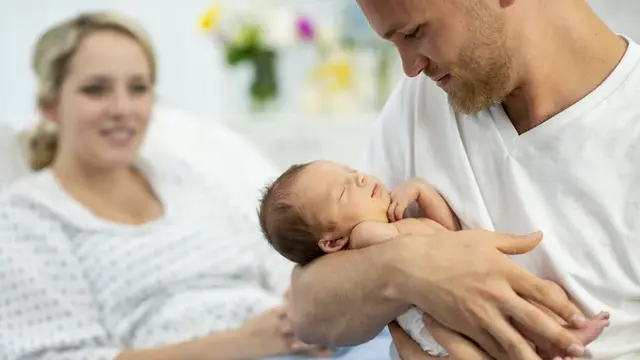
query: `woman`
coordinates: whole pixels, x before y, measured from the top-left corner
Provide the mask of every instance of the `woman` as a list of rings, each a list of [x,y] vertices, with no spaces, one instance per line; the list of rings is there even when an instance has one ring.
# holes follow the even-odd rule
[[[292,267],[264,245],[256,223],[254,199],[249,189],[239,187],[227,172],[204,182],[192,167],[169,156],[148,159],[137,155],[146,132],[154,102],[156,67],[153,51],[144,32],[131,22],[109,12],[83,15],[53,27],[38,41],[32,64],[40,82],[38,104],[45,120],[32,139],[31,166],[37,172],[15,183],[0,195],[0,351],[2,359],[223,359],[228,360],[258,358],[290,354],[323,355],[322,349],[302,344],[293,337],[282,302]],[[354,348],[346,358],[365,358]]]

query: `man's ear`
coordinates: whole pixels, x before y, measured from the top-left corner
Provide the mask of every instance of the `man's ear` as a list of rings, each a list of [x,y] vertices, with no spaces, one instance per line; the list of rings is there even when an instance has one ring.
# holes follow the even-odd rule
[[[327,253],[331,253],[339,251],[345,248],[348,244],[349,240],[347,236],[337,238],[330,236],[325,236],[319,240],[318,245],[323,252]]]

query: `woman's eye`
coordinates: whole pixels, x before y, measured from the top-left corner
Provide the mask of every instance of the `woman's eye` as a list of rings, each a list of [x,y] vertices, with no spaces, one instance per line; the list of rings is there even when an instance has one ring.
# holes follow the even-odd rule
[[[137,93],[144,93],[148,92],[150,87],[148,85],[144,84],[138,84],[131,86],[131,88],[132,92]]]
[[[106,87],[102,85],[89,85],[91,86],[86,86],[82,88],[82,92],[88,95],[99,95],[105,92],[106,91]]]

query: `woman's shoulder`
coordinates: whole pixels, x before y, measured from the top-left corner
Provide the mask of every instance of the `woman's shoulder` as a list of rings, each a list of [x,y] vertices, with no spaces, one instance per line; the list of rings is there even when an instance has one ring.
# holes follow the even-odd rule
[[[13,225],[15,230],[35,228],[41,228],[46,223],[56,222],[53,210],[58,202],[55,198],[53,188],[55,185],[55,181],[49,171],[42,171],[29,174],[15,181],[8,185],[0,191],[0,223],[7,225]]]
[[[8,204],[23,202],[32,202],[43,197],[48,197],[47,195],[51,193],[51,189],[55,186],[55,181],[50,170],[44,170],[30,173],[15,180],[8,184],[5,184],[0,190],[0,206],[5,206]]]

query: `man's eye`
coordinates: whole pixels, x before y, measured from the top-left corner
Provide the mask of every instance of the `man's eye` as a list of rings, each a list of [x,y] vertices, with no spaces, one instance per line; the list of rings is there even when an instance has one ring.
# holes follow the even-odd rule
[[[421,28],[422,30],[422,25],[420,25],[411,31],[411,32],[404,34],[404,39],[406,39],[406,40],[415,38],[419,37],[420,33]]]

